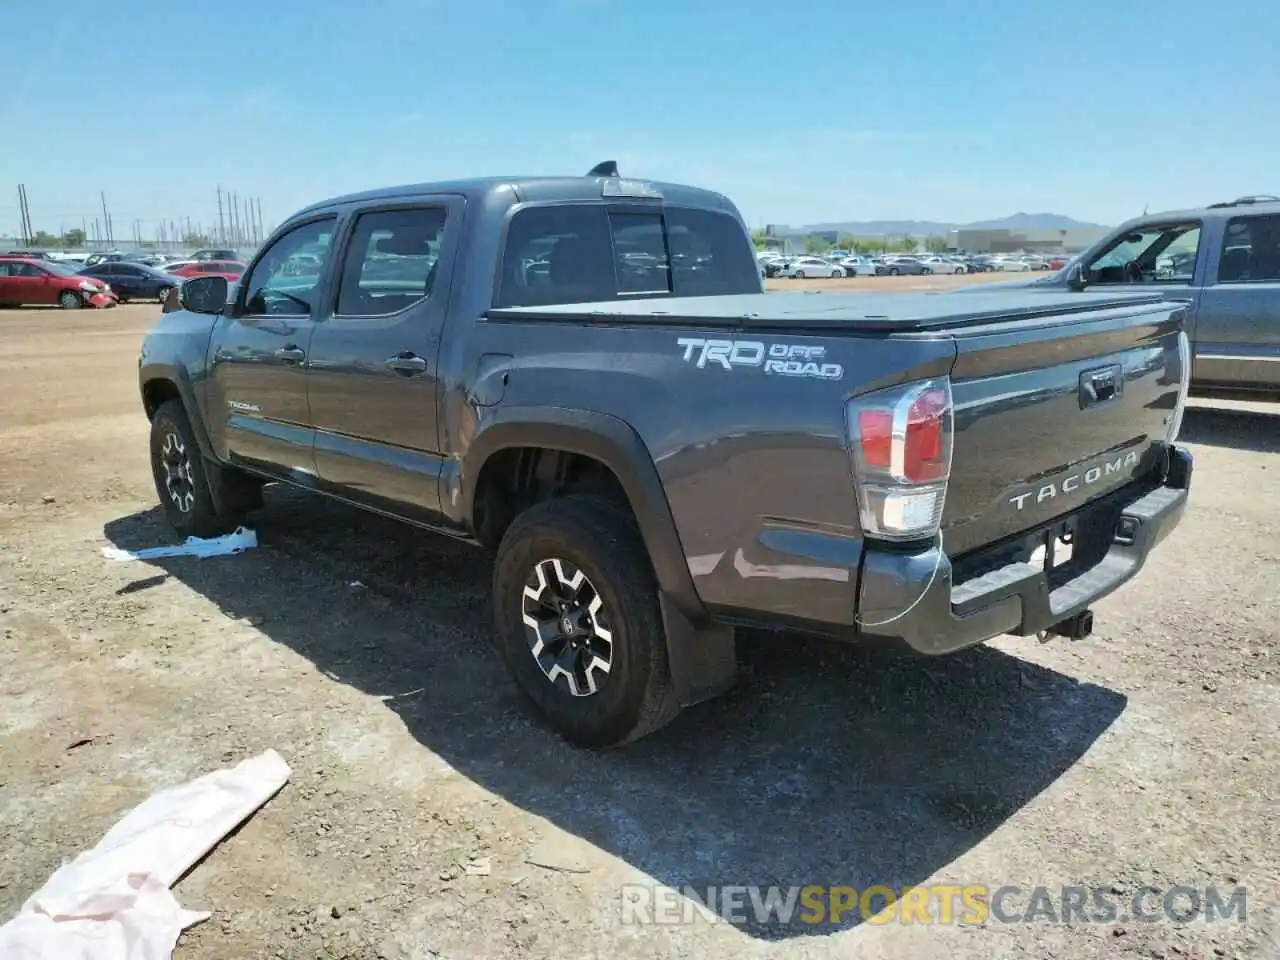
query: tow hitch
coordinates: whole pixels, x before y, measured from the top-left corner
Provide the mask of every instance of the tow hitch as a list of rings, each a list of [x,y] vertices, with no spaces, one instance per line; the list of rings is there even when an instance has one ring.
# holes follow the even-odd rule
[[[1074,640],[1085,639],[1093,633],[1093,610],[1086,610],[1051,626],[1040,634],[1040,639],[1045,640],[1050,635],[1065,637]]]

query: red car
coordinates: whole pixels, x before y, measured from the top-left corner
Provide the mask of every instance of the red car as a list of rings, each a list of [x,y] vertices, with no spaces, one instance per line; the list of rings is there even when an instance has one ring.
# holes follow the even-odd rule
[[[1056,255],[1051,258],[1049,262],[1049,269],[1055,271],[1060,270],[1070,262],[1071,258],[1064,255]]]
[[[166,268],[166,272],[185,277],[194,277],[212,275],[220,275],[231,281],[236,281],[246,268],[245,264],[237,261],[217,260],[195,262],[175,268]]]
[[[82,276],[63,264],[26,257],[0,256],[0,304],[21,305],[58,305],[66,310],[89,306],[97,308],[115,306],[119,300],[107,284],[90,277]]]

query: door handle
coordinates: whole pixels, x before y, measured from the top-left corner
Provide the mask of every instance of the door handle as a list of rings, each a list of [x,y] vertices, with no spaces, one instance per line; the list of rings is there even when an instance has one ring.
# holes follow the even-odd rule
[[[408,375],[427,371],[427,361],[423,358],[409,352],[404,352],[387,360],[384,365],[391,370]]]
[[[305,352],[300,348],[295,345],[288,345],[274,351],[274,355],[288,363],[301,362],[305,357]]]

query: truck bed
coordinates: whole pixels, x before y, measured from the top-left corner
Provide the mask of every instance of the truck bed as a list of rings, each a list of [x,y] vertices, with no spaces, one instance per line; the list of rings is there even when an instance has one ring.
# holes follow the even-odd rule
[[[899,293],[803,291],[720,296],[647,299],[492,309],[486,315],[490,321],[528,322],[532,320],[584,324],[634,324],[754,330],[778,329],[794,332],[833,333],[839,331],[876,333],[941,331],[986,323],[1066,316],[1113,308],[1130,308],[1167,301],[1162,293],[1029,293],[1019,289],[952,297],[943,292]]]

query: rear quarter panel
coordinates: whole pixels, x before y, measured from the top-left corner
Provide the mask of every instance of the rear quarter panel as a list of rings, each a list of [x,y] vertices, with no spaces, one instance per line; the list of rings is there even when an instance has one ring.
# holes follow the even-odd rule
[[[487,371],[480,381],[506,380],[498,404],[493,393],[482,397],[487,405],[456,395],[441,421],[456,434],[445,440],[447,449],[464,451],[501,406],[552,406],[605,413],[631,424],[657,466],[689,570],[703,604],[717,612],[852,625],[856,582],[862,547],[845,437],[844,402],[851,394],[909,379],[946,373],[955,358],[950,338],[920,339],[909,344],[889,338],[833,338],[754,332],[741,336],[694,328],[532,321],[480,321],[469,336],[472,369]],[[840,377],[827,379],[766,373],[762,369],[698,363],[701,349],[680,341],[708,339],[820,347],[823,363],[839,365]]]

